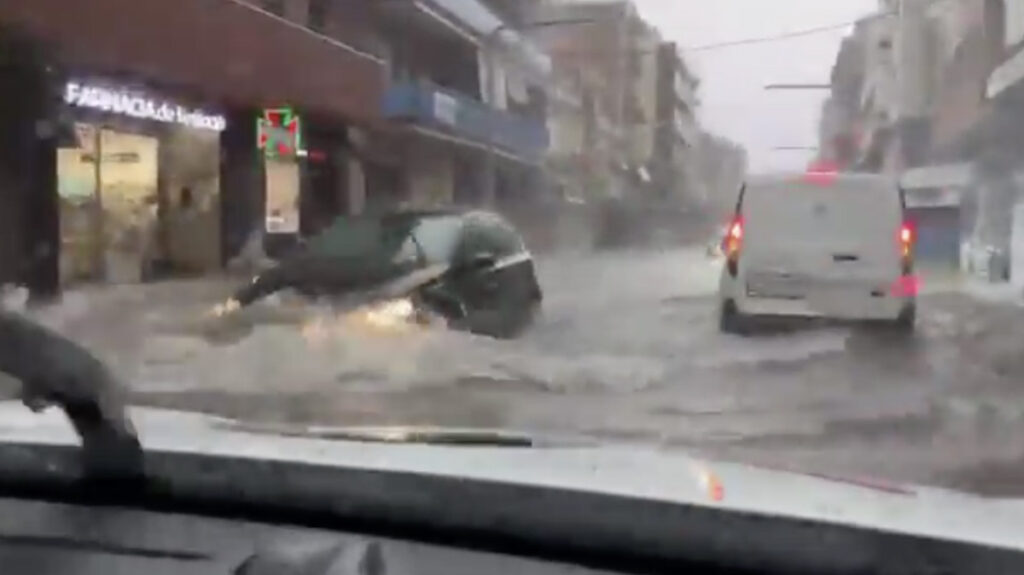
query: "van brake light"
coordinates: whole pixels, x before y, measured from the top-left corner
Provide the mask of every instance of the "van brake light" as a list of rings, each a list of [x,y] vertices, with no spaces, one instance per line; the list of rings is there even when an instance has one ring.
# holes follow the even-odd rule
[[[742,217],[736,216],[730,224],[724,241],[724,250],[727,260],[727,265],[730,275],[735,276],[738,270],[738,260],[742,246],[744,235],[744,227]]]
[[[912,226],[905,221],[901,226],[899,233],[899,237],[901,253],[901,264],[903,275],[908,277],[913,271],[913,248],[915,236]]]
[[[737,218],[731,225],[729,229],[729,235],[730,239],[740,241],[738,240],[742,240],[743,234],[743,228],[742,223]]]

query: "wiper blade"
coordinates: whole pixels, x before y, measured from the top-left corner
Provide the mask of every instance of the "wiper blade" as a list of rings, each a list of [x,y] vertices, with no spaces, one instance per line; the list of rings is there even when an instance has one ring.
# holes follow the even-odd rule
[[[459,446],[502,447],[528,448],[541,446],[546,444],[533,436],[500,430],[418,427],[313,427],[266,424],[243,422],[223,422],[220,424],[232,430],[281,436],[345,441]]]
[[[84,479],[118,480],[136,480],[143,476],[143,451],[126,409],[126,389],[105,364],[79,344],[19,314],[0,311],[0,371],[21,382],[21,401],[36,413],[52,405],[60,407],[68,417],[82,442],[82,462]]]

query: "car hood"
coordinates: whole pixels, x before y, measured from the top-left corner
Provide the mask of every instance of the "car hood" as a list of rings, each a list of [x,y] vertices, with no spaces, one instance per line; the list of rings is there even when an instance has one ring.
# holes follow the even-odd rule
[[[827,522],[1012,549],[1021,549],[1020,533],[1024,530],[1024,503],[1019,500],[991,499],[942,489],[863,482],[803,474],[743,464],[707,461],[678,452],[632,446],[611,446],[583,443],[550,443],[536,448],[407,444],[376,440],[407,436],[411,428],[335,428],[344,439],[325,439],[331,428],[315,428],[310,436],[275,432],[208,415],[151,408],[131,408],[131,415],[146,452],[200,454],[208,457],[239,458],[361,470],[417,474],[583,492]],[[58,409],[35,415],[17,402],[0,402],[0,442],[49,446],[78,445],[76,433]]]

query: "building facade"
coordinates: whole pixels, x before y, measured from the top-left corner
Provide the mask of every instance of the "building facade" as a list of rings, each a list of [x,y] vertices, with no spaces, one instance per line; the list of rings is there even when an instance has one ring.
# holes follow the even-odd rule
[[[389,163],[380,167],[380,172],[392,171],[386,185],[396,187],[401,201],[420,204],[455,203],[514,204],[536,190],[550,138],[546,124],[547,96],[544,86],[551,71],[550,63],[522,30],[524,7],[510,2],[485,2],[478,0],[428,0],[422,3],[399,0],[377,5],[377,17],[389,46],[388,65],[390,83],[381,101],[381,109],[390,126],[370,138],[374,155]],[[368,185],[369,193],[373,197],[376,184]]]
[[[657,83],[657,48],[659,41],[656,31],[642,20],[631,2],[619,0],[599,2],[577,2],[570,0],[549,0],[538,9],[538,19],[549,21],[575,21],[580,23],[547,34],[545,46],[557,68],[575,71],[594,83],[584,102],[589,116],[586,138],[587,167],[592,175],[588,188],[594,198],[624,198],[633,190],[649,186],[651,179],[646,163],[651,158],[656,111]]]
[[[1024,3],[1019,0],[952,0],[941,2],[922,0],[880,0],[878,13],[862,22],[840,52],[837,68],[850,68],[851,59],[844,56],[857,44],[862,52],[864,84],[860,104],[854,108],[839,106],[834,73],[832,97],[823,112],[831,127],[821,132],[824,146],[847,117],[858,117],[863,126],[857,168],[900,175],[912,214],[918,226],[921,258],[974,270],[994,280],[1024,280],[1024,214],[1020,207],[1024,149],[1018,134],[1024,129],[1021,81],[1024,68],[1020,50],[1024,36]]]
[[[662,43],[657,49],[657,98],[655,122],[653,137],[652,171],[656,189],[665,197],[683,200],[699,205],[707,201],[706,191],[694,175],[692,150],[699,144],[699,125],[697,119],[697,91],[698,81],[689,69],[674,43]]]
[[[853,35],[844,39],[830,74],[830,92],[823,104],[819,126],[819,159],[847,169],[854,167],[860,162],[867,149],[866,143],[863,137],[867,113],[862,105],[869,73],[866,63],[867,53],[867,39],[863,24],[858,24]],[[874,83],[877,78],[870,78]]]
[[[33,169],[8,164],[4,177],[13,184],[0,192],[5,214],[15,221],[3,227],[12,240],[0,261],[5,281],[27,282],[42,292],[52,292],[77,281],[136,281],[163,273],[184,274],[204,273],[224,265],[256,231],[288,236],[313,229],[329,210],[342,211],[350,194],[344,174],[356,157],[348,137],[352,128],[380,121],[379,104],[384,89],[383,58],[328,34],[330,18],[320,22],[316,3],[290,1],[268,6],[225,0],[186,0],[169,4],[153,1],[105,0],[68,4],[54,0],[0,3],[0,35],[32,45],[41,55],[35,62],[9,62],[2,71],[10,81],[48,69],[53,77],[44,93],[55,102],[51,111],[35,114],[36,129],[62,133],[39,144],[11,117],[3,118],[7,149],[20,149]],[[304,119],[306,149],[268,156],[260,150],[256,127],[265,110],[286,107]],[[4,99],[24,100],[26,92],[6,91]],[[284,205],[295,211],[290,218],[276,214]]]

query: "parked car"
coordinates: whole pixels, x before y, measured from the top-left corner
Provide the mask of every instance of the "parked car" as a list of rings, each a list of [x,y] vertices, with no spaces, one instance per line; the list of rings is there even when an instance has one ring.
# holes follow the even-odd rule
[[[749,182],[741,191],[725,245],[726,259],[720,279],[720,328],[726,332],[744,331],[752,318],[759,316],[816,317],[835,319],[882,321],[907,332],[914,330],[917,286],[914,275],[913,228],[906,223],[903,193],[895,183],[882,176],[853,174],[812,173],[799,175],[769,177]]]
[[[239,289],[233,299],[236,307],[243,307],[276,292],[291,288],[310,298],[356,296],[366,302],[358,308],[370,323],[413,322],[442,317],[449,327],[497,337],[515,337],[530,325],[543,300],[532,257],[518,231],[499,215],[488,211],[448,209],[393,212],[380,215],[342,217],[273,268],[256,276],[249,284]]]

